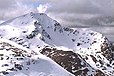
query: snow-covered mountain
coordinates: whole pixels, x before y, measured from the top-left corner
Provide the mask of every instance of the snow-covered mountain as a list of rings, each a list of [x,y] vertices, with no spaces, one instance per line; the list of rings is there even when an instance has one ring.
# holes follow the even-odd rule
[[[52,19],[45,14],[43,13],[31,13],[33,12],[26,14],[7,21],[1,24],[0,27],[0,35],[1,39],[4,38],[10,41],[12,41],[28,49],[34,50],[34,52],[39,53],[39,52],[51,58],[52,59],[65,69],[76,76],[76,75],[89,76],[87,75],[98,76],[106,76],[104,75],[113,76],[114,74],[114,51],[112,50],[112,46],[111,44],[106,37],[99,33],[91,30],[88,30],[76,28],[70,28],[61,26],[57,21]],[[69,60],[71,57],[71,62],[69,62]],[[57,50],[52,50],[52,49],[56,49]],[[61,59],[61,58],[63,58],[62,62]],[[57,76],[61,76],[61,75],[57,75]],[[65,75],[63,75],[63,76],[67,76]],[[40,65],[39,63],[38,66]],[[76,67],[79,66],[81,67]],[[48,50],[47,48],[48,46]],[[70,54],[69,52],[70,50]]]
[[[70,73],[65,70],[56,63],[49,58],[41,54],[36,53],[32,50],[25,48],[11,41],[4,39],[0,39],[0,76],[72,76],[74,75]]]
[[[67,27],[63,27],[56,21],[50,18],[45,14],[41,13],[42,14],[36,13],[31,13],[13,19],[5,22],[3,23],[2,24],[0,28],[1,33],[1,37],[4,37],[8,39],[13,40],[16,42],[19,42],[20,45],[22,43],[23,45],[28,47],[32,49],[32,47],[37,45],[38,46],[43,46],[47,44],[52,46],[63,47],[64,47],[75,50],[83,50],[81,49],[88,50],[100,50],[100,45],[105,41],[105,37],[101,34],[97,32],[89,30],[77,29],[72,29]],[[91,45],[91,49],[87,49],[90,47]],[[38,44],[39,43],[41,44]]]

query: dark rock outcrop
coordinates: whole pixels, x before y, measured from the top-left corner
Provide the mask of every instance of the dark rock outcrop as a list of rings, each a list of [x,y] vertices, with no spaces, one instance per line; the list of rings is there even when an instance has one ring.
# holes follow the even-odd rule
[[[105,76],[105,74],[99,70],[97,70],[91,67],[80,55],[71,51],[68,51],[58,50],[54,48],[43,48],[40,52],[48,57],[50,57],[52,59],[61,66],[68,71],[72,73],[76,76],[80,75],[83,76]]]

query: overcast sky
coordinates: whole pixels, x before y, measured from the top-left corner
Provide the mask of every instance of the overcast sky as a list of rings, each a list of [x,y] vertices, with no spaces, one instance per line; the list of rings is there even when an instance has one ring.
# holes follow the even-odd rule
[[[40,12],[44,12],[50,16],[56,19],[59,19],[59,21],[68,21],[69,23],[74,20],[75,22],[75,18],[80,17],[78,18],[82,17],[80,18],[86,18],[91,17],[95,15],[113,15],[114,11],[114,0],[0,0],[0,20],[4,20],[12,18],[20,15],[23,14],[27,13],[31,11],[38,12],[38,11]]]

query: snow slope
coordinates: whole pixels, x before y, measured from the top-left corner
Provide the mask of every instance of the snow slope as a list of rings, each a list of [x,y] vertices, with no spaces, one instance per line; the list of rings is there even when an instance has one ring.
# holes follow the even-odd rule
[[[7,39],[0,39],[0,76],[73,76],[73,74],[71,74],[65,70],[56,63],[49,58],[44,56],[45,55],[35,53],[34,51],[28,49],[23,47],[20,45],[14,43],[14,42],[6,40]]]
[[[39,53],[39,50],[41,50],[47,46],[52,47],[59,49],[61,49],[65,51],[65,49],[73,51],[74,53],[78,53],[87,63],[95,69],[97,69],[101,70],[104,74],[111,75],[113,76],[114,74],[113,61],[114,59],[112,51],[110,48],[110,43],[106,37],[99,33],[91,30],[82,29],[74,28],[70,28],[61,26],[58,22],[52,19],[45,14],[43,13],[31,13],[33,12],[26,14],[15,18],[7,21],[1,24],[0,27],[0,36],[1,38],[5,38],[15,42],[21,45],[26,48],[31,49],[38,53]]]
[[[38,45],[42,45],[41,44],[45,45],[45,43],[51,45],[51,46],[64,47],[75,50],[81,50],[79,49],[83,50],[82,49],[87,51],[90,46],[91,46],[91,50],[98,49],[96,50],[100,50],[99,48],[100,44],[102,44],[105,38],[103,35],[97,32],[89,30],[77,29],[71,29],[66,27],[62,27],[58,22],[50,18],[45,14],[41,13],[32,13],[28,14],[15,18],[11,20],[7,21],[1,25],[0,29],[1,33],[0,35],[6,38],[10,39],[15,38],[13,39],[14,41],[16,37],[19,38],[21,38],[26,41],[28,40],[28,44],[29,46],[34,45],[36,46],[35,42],[36,43],[40,43],[38,42],[40,41],[41,41],[40,44],[36,44]],[[16,40],[18,40],[17,38]],[[39,38],[40,40],[38,40]],[[35,41],[39,41],[37,42]]]

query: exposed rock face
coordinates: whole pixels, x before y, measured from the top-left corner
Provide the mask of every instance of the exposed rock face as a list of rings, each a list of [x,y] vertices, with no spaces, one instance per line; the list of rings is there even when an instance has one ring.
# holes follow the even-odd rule
[[[40,51],[40,52],[45,55],[51,58],[52,59],[64,68],[75,75],[76,76],[80,75],[83,76],[105,76],[105,74],[99,70],[92,68],[93,67],[89,65],[79,54],[75,53],[71,52],[73,51],[68,51],[58,50],[54,48],[45,48]]]
[[[107,76],[107,75],[100,71],[101,70],[96,70],[96,72],[95,76]]]
[[[104,42],[103,43],[102,45],[101,43],[101,51],[103,56],[107,58],[107,61],[108,59],[111,63],[112,61],[113,60],[114,60],[113,45],[111,45],[111,42],[110,44],[107,38],[106,38]]]

